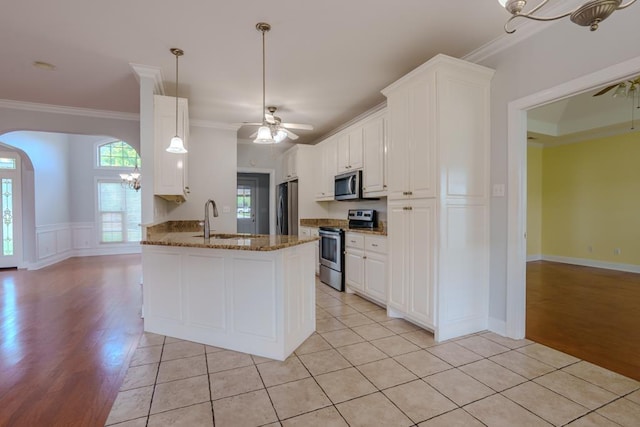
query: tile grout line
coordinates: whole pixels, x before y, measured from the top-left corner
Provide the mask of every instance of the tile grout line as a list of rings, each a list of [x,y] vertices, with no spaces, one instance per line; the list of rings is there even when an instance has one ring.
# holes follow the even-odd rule
[[[153,387],[152,393],[146,420],[145,427],[148,427],[149,420],[150,418],[150,414],[156,389],[159,372],[162,360],[162,356],[164,351],[164,347],[166,342],[166,336],[164,336],[159,360],[158,361],[158,365],[154,382]]]
[[[208,360],[208,355],[206,349],[207,345],[203,345],[204,349],[204,353],[206,372],[207,377],[208,381],[209,393],[210,401],[210,405],[212,417],[213,426],[215,426],[215,414],[213,406],[213,401],[211,387],[211,375],[209,371]]]

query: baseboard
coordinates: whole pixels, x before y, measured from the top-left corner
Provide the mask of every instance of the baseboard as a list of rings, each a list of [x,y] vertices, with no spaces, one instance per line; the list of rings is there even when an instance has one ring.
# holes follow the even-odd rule
[[[506,321],[500,319],[492,318],[494,317],[489,317],[488,326],[488,330],[502,336],[506,336]]]
[[[99,256],[116,255],[137,254],[141,253],[141,245],[133,245],[131,246],[108,247],[104,248],[81,249],[71,250],[61,253],[39,260],[36,262],[23,265],[28,270],[38,270],[74,257]]]
[[[527,255],[526,260],[526,262],[539,261],[543,259],[543,255],[541,254],[535,254],[531,255]]]
[[[551,255],[542,255],[542,260],[562,263],[576,265],[599,268],[613,270],[636,273],[640,273],[640,265],[617,263],[588,259],[567,257]]]

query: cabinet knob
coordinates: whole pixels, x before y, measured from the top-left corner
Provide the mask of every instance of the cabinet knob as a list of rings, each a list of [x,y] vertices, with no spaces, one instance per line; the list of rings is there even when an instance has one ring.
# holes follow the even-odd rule
[[[190,194],[190,189],[189,187],[185,187],[184,191],[185,191],[186,194]]]
[[[387,188],[387,185],[385,184],[384,183],[383,188]]]
[[[374,243],[371,245],[374,247],[378,247],[378,245]]]
[[[366,259],[368,257],[364,256],[363,255],[363,259]]]

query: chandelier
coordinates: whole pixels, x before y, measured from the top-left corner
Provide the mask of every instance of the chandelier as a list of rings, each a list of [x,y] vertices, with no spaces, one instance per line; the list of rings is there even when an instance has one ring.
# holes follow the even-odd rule
[[[509,29],[510,22],[517,18],[526,18],[539,21],[550,21],[560,19],[569,16],[571,21],[580,26],[589,26],[591,31],[597,30],[599,24],[617,10],[624,9],[632,4],[637,0],[631,0],[622,5],[622,0],[590,0],[575,9],[560,15],[547,17],[533,15],[550,1],[548,0],[541,0],[537,5],[527,12],[522,12],[527,4],[527,0],[498,0],[501,5],[512,15],[505,24],[504,28],[506,32],[510,34],[515,32],[515,29]]]
[[[126,188],[130,188],[137,191],[141,188],[141,174],[137,165],[137,163],[135,167],[131,173],[120,173],[121,182],[122,186]]]

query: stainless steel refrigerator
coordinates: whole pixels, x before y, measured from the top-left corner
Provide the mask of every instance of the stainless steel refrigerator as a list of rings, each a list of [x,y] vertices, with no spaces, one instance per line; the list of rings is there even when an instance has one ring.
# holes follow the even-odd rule
[[[290,181],[278,185],[276,205],[277,209],[277,217],[276,232],[280,235],[298,235],[298,181]]]

